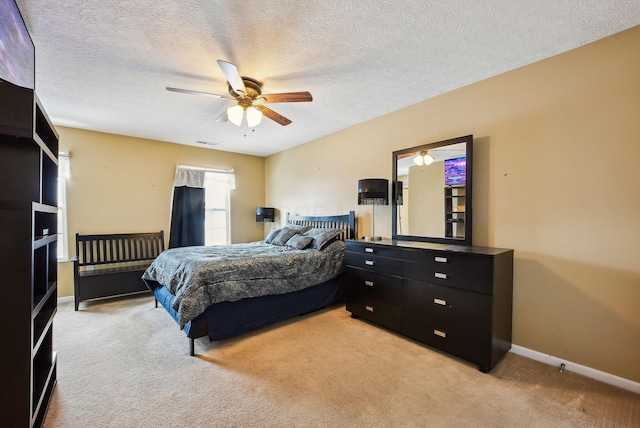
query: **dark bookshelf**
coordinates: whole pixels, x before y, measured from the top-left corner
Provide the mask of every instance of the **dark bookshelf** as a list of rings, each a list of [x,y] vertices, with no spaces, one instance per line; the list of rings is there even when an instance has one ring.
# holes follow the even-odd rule
[[[56,353],[53,348],[53,327],[57,306],[57,170],[58,136],[34,91],[2,81],[0,85],[0,177],[0,224],[3,230],[0,236],[0,268],[3,273],[3,295],[7,303],[0,312],[0,321],[3,326],[0,337],[7,351],[0,353],[0,377],[3,383],[0,411],[5,426],[20,427],[38,427],[42,425],[56,381]]]

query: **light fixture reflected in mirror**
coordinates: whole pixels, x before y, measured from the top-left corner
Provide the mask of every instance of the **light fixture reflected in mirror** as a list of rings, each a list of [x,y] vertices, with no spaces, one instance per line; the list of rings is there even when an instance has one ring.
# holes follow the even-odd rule
[[[434,157],[426,151],[421,151],[414,159],[414,163],[419,166],[424,165],[429,165],[434,162]]]
[[[261,111],[253,107],[249,107],[245,108],[240,105],[236,105],[231,107],[227,110],[227,114],[228,118],[233,124],[237,126],[241,126],[243,120],[244,112],[246,109],[247,125],[249,128],[254,127],[261,123],[262,117],[263,116]]]

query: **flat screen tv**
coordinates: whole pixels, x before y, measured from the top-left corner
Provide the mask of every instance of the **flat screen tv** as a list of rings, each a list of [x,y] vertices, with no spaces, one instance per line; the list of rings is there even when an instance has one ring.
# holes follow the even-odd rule
[[[445,185],[447,186],[466,185],[466,157],[460,157],[458,158],[447,159],[444,161],[445,179]]]
[[[35,50],[34,46],[20,12],[14,0],[0,0],[0,79],[21,87],[29,89],[35,89]]]

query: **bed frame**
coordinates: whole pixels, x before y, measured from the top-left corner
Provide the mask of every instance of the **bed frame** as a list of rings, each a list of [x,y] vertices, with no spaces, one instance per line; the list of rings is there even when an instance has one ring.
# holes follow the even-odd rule
[[[278,295],[258,297],[231,302],[223,302],[211,305],[203,313],[185,325],[184,330],[189,340],[190,355],[195,356],[194,340],[207,335],[211,341],[229,338],[297,315],[303,315],[344,299],[344,287],[342,275],[322,284],[295,292]],[[352,239],[356,237],[356,226],[355,211],[348,214],[336,216],[302,216],[286,214],[286,224],[290,224],[323,228],[338,228],[343,230],[338,239]],[[151,288],[156,298],[156,307],[158,301],[176,321],[177,313],[171,306],[173,297],[166,288],[152,281],[147,281],[147,285]]]

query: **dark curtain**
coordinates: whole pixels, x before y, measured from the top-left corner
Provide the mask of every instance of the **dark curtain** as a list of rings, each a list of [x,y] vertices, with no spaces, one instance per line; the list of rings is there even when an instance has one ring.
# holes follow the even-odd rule
[[[174,188],[170,233],[169,248],[204,245],[205,196],[205,189],[183,186]]]

